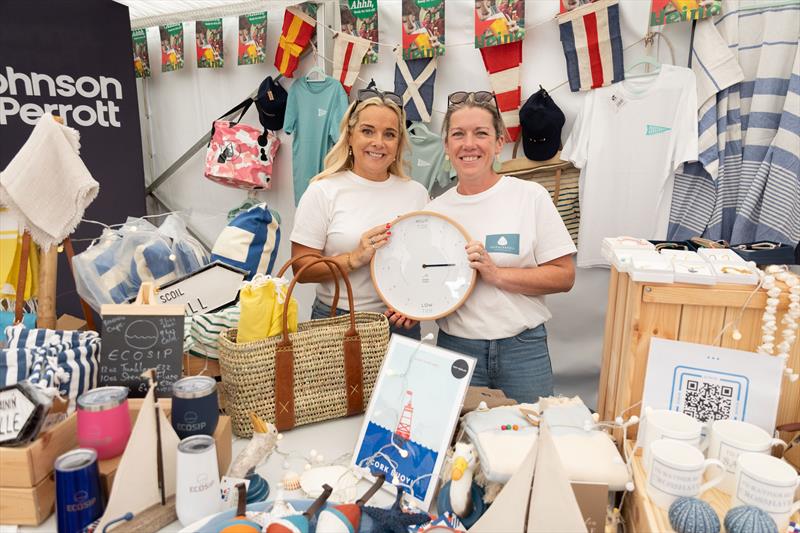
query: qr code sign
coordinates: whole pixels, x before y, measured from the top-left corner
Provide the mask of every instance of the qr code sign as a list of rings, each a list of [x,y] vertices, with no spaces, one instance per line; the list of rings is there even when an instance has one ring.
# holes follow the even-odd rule
[[[701,378],[686,379],[681,395],[680,411],[702,422],[729,419],[738,411],[733,387],[729,385],[715,381]]]

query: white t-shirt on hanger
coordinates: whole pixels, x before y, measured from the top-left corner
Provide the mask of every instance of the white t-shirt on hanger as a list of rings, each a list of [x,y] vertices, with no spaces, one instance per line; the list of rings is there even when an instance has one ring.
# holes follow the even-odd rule
[[[422,185],[412,180],[403,180],[393,174],[384,182],[376,182],[361,177],[350,171],[344,171],[310,184],[301,198],[296,213],[290,241],[316,249],[321,249],[324,256],[334,256],[353,251],[357,247],[362,234],[373,227],[390,222],[399,216],[409,212],[422,209],[429,199],[428,193]],[[387,309],[372,284],[369,264],[349,274],[354,296],[354,303],[357,311],[383,312]],[[333,281],[320,283],[317,288],[317,297],[325,304],[332,305],[334,290]],[[339,309],[349,309],[346,291],[342,285],[338,305]]]
[[[601,255],[602,238],[626,235],[651,239],[664,239],[667,231],[673,186],[673,173],[682,163],[698,159],[696,84],[694,73],[690,69],[663,64],[657,74],[628,79],[613,85],[593,90],[586,96],[583,108],[561,153],[561,157],[581,169],[580,184],[580,222],[577,263],[579,267],[607,266],[608,262]]]
[[[500,267],[534,267],[576,252],[575,246],[547,190],[537,183],[503,175],[500,180],[488,190],[472,195],[462,195],[453,187],[429,203],[425,209],[446,215],[462,225],[472,239],[482,242],[494,263]],[[531,296],[505,291],[483,281],[478,274],[476,286],[464,303],[452,314],[437,320],[439,327],[447,333],[464,338],[493,340],[512,337],[527,329],[536,327],[551,318],[544,296]]]

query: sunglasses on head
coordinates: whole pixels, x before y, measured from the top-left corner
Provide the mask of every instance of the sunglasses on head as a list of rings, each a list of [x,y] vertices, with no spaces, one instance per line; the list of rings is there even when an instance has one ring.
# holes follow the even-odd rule
[[[379,98],[382,100],[391,102],[402,108],[403,106],[402,98],[393,92],[383,92],[375,88],[368,88],[359,90],[357,100],[358,103],[362,102],[371,98]]]
[[[486,91],[466,92],[468,91],[459,91],[453,93],[448,96],[448,107],[455,105],[461,104],[470,100],[475,103],[480,104],[495,104],[494,94],[490,92]]]

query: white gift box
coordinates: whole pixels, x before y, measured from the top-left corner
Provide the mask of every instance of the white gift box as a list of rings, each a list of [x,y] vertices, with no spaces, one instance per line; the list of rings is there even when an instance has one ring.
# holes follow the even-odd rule
[[[707,285],[713,285],[717,283],[717,277],[712,265],[704,261],[697,261],[673,260],[674,276],[675,282],[683,283]]]

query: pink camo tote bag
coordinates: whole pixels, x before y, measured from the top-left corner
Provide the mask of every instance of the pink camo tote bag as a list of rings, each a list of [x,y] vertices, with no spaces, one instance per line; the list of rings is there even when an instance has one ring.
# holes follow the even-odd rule
[[[222,116],[229,116],[242,108],[241,116],[235,121],[218,120],[213,123],[211,139],[207,151],[204,176],[211,180],[224,185],[241,189],[255,190],[271,188],[274,158],[281,143],[273,132],[263,132],[254,126],[239,123],[253,102],[249,98]]]

